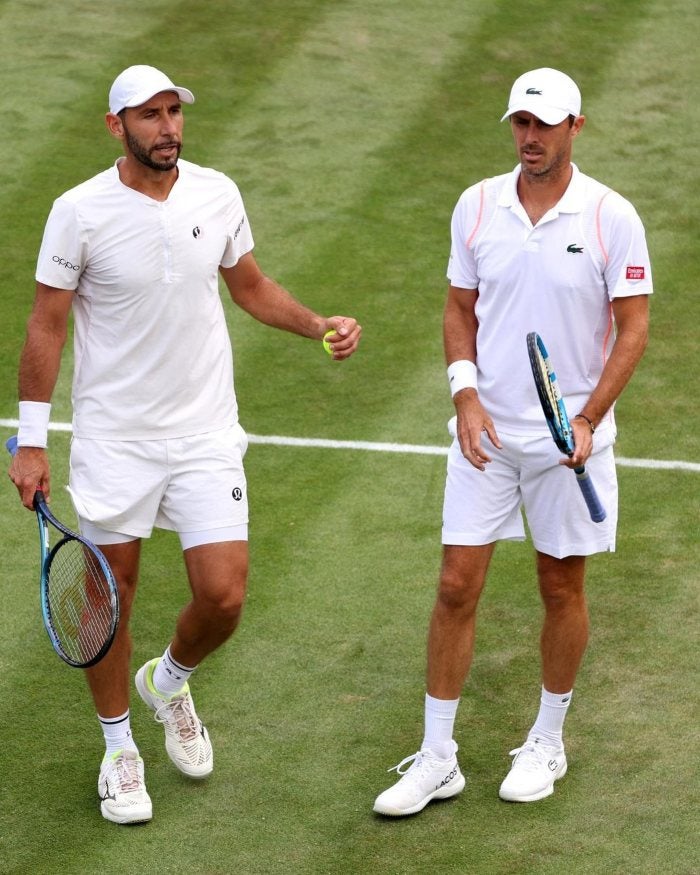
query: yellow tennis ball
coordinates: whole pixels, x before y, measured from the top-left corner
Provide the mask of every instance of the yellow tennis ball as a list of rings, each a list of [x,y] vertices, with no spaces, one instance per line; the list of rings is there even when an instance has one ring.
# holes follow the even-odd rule
[[[328,337],[337,334],[337,329],[331,329],[325,333],[323,337],[322,343],[324,350],[330,355],[334,354],[327,339]]]

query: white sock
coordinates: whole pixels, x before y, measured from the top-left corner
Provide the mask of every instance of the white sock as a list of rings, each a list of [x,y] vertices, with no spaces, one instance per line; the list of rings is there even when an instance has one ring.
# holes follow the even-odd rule
[[[572,697],[573,691],[566,693],[550,693],[542,686],[540,708],[537,718],[528,735],[529,741],[538,738],[550,745],[561,747],[563,736],[563,725]]]
[[[154,670],[152,680],[157,691],[167,699],[181,691],[195,669],[182,666],[173,659],[170,653],[170,647],[168,647]]]
[[[132,750],[138,753],[138,749],[133,739],[130,727],[130,722],[129,709],[124,714],[118,717],[109,718],[98,715],[98,719],[100,723],[103,733],[106,747],[106,756],[110,756],[120,750]]]
[[[428,748],[441,759],[449,759],[455,753],[455,744],[453,740],[454,726],[459,700],[443,700],[434,698],[426,693],[425,700],[425,735],[420,749]]]

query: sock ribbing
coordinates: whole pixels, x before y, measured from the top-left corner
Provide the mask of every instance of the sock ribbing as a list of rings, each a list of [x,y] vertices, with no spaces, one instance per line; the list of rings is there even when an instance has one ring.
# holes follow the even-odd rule
[[[441,759],[448,759],[454,754],[455,746],[453,739],[455,719],[460,699],[450,700],[441,700],[426,694],[425,699],[425,730],[421,749],[429,749]]]

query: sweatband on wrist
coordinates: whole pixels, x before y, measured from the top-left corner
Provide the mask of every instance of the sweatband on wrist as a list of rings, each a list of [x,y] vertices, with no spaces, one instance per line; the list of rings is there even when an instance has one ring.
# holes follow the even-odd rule
[[[452,397],[458,392],[465,388],[472,388],[477,389],[477,369],[475,364],[468,360],[458,360],[449,365],[447,369],[448,380]]]
[[[19,401],[19,426],[17,440],[17,447],[27,446],[46,448],[48,441],[48,427],[51,408],[51,404],[46,402]]]

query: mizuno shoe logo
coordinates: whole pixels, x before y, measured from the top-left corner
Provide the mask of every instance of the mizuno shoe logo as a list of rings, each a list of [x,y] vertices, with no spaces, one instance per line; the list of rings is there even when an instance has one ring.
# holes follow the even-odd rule
[[[541,95],[542,91],[533,87],[531,87],[526,90],[526,94],[529,95]]]
[[[578,246],[578,245],[573,243],[569,244],[566,251],[570,253],[581,253],[584,251],[582,246]]]

